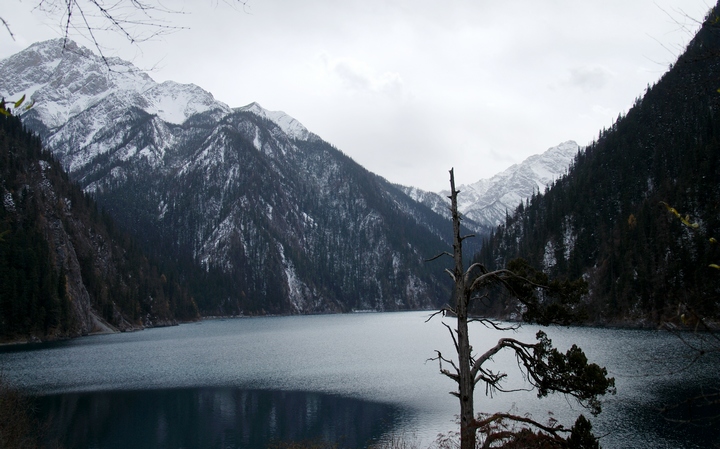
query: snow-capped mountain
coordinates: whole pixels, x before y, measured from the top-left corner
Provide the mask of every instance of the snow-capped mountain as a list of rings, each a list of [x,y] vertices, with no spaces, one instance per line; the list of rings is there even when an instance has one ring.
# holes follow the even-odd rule
[[[34,44],[27,49],[0,62],[4,77],[0,82],[0,88],[3,95],[9,98],[24,95],[36,101],[32,116],[49,129],[54,129],[62,126],[75,116],[103,102],[113,101],[118,106],[137,106],[169,123],[181,124],[192,115],[214,109],[229,112],[229,106],[214,99],[211,94],[192,84],[184,85],[169,81],[159,84],[128,62],[117,58],[108,58],[106,63],[89,50],[70,41],[63,47],[63,39],[57,39]]]
[[[538,192],[542,192],[554,181],[565,174],[580,148],[574,141],[568,141],[547,150],[543,154],[534,155],[496,175],[491,178],[480,180],[472,184],[459,186],[458,190],[462,192],[458,197],[458,208],[465,217],[477,225],[467,225],[479,230],[489,230],[504,222],[507,213],[512,214],[521,202]],[[411,187],[402,187],[403,191],[414,199],[426,205],[441,215],[448,216],[449,190],[437,193],[427,192]]]
[[[423,261],[447,248],[439,236],[450,230],[445,220],[383,179],[367,171],[285,113],[268,111],[256,104],[232,109],[199,87],[171,82],[157,83],[125,61],[113,58],[106,63],[87,49],[55,40],[36,44],[0,63],[0,95],[13,98],[26,94],[36,103],[22,118],[25,125],[38,132],[43,141],[86,192],[92,192],[99,204],[165,263],[183,269],[203,313],[299,313],[359,309],[387,310],[429,307],[445,302],[448,296],[441,267]]]
[[[285,134],[294,139],[306,140],[318,136],[313,135],[298,121],[292,117],[281,111],[269,111],[264,109],[258,104],[254,102],[244,107],[238,108],[238,110],[247,111],[264,118],[276,124]]]

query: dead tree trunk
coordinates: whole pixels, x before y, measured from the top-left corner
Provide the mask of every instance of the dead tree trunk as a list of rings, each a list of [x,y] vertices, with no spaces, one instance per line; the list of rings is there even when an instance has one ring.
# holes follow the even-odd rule
[[[463,238],[460,234],[460,218],[457,205],[457,196],[459,192],[455,189],[454,170],[450,170],[451,198],[451,209],[453,225],[453,245],[455,292],[457,323],[457,347],[459,367],[459,377],[458,381],[460,406],[461,410],[460,417],[461,449],[475,449],[476,437],[474,410],[474,391],[475,383],[471,371],[471,349],[469,341],[468,324],[468,316],[469,296],[466,288],[463,262],[462,245]]]
[[[544,332],[538,332],[536,344],[525,343],[511,338],[500,338],[495,346],[475,356],[469,341],[469,322],[479,322],[498,331],[511,329],[494,320],[469,316],[471,301],[486,297],[488,288],[495,286],[503,287],[525,307],[524,320],[546,324],[571,322],[572,313],[564,311],[564,306],[572,307],[585,289],[572,283],[548,283],[546,278],[531,270],[521,261],[510,262],[510,269],[487,270],[482,264],[472,264],[466,271],[463,265],[462,242],[473,235],[462,236],[460,226],[461,218],[458,211],[457,196],[460,192],[455,189],[454,170],[450,170],[451,199],[451,211],[453,226],[453,255],[445,252],[431,260],[447,255],[453,258],[455,268],[446,270],[454,280],[454,306],[448,305],[438,313],[448,312],[457,319],[455,329],[444,323],[451,335],[457,354],[457,360],[445,357],[436,350],[441,373],[454,380],[459,387],[453,394],[460,400],[460,449],[476,449],[478,432],[482,433],[485,446],[498,442],[511,442],[518,434],[509,430],[501,423],[511,421],[540,429],[538,436],[554,442],[562,441],[560,434],[572,431],[558,424],[544,425],[534,421],[528,417],[503,414],[486,415],[482,418],[476,418],[474,408],[474,394],[476,383],[483,382],[490,391],[505,391],[501,384],[507,375],[482,366],[503,349],[514,352],[524,377],[537,390],[540,397],[552,392],[560,392],[574,397],[594,414],[601,412],[598,396],[614,391],[614,379],[607,377],[607,370],[589,362],[581,350],[574,345],[565,355],[554,349]],[[561,302],[548,302],[548,298],[557,295]],[[538,298],[535,290],[544,290],[543,298]],[[449,365],[452,369],[445,369],[443,364]]]

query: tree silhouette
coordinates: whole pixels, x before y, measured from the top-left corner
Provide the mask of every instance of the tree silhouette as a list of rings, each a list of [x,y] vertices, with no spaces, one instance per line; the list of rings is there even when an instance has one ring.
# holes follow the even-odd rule
[[[593,414],[601,413],[601,406],[598,396],[614,392],[614,378],[608,378],[606,369],[590,363],[581,349],[574,345],[565,353],[558,351],[544,332],[538,331],[536,343],[526,343],[513,338],[500,338],[496,345],[479,354],[474,352],[469,340],[469,322],[479,322],[488,327],[500,330],[509,330],[513,328],[491,319],[470,317],[471,304],[486,299],[496,289],[505,290],[523,304],[523,320],[546,325],[553,323],[570,323],[581,317],[581,309],[577,305],[585,289],[582,283],[548,282],[547,276],[532,269],[524,261],[514,261],[505,268],[489,271],[481,263],[474,263],[465,271],[462,250],[463,241],[471,236],[461,236],[454,173],[451,169],[450,175],[453,234],[453,253],[443,253],[430,260],[446,255],[453,257],[454,268],[446,271],[454,281],[454,307],[446,306],[437,313],[456,317],[456,329],[445,324],[451,334],[456,352],[456,359],[448,358],[438,351],[433,359],[439,362],[440,372],[456,382],[459,389],[453,393],[460,401],[460,449],[476,449],[478,432],[484,447],[504,443],[517,445],[531,434],[533,439],[570,446],[562,434],[570,434],[575,440],[595,442],[586,419],[579,418],[574,428],[567,428],[555,422],[542,424],[526,416],[503,413],[475,416],[474,405],[475,386],[483,383],[489,392],[504,392],[503,382],[507,377],[507,373],[491,371],[485,364],[502,351],[513,352],[523,375],[540,397],[557,392],[573,397]],[[512,424],[520,424],[519,431]],[[594,447],[586,445],[577,447]]]

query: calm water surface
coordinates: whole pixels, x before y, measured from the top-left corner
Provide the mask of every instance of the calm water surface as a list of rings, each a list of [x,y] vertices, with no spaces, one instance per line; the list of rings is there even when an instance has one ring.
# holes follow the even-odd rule
[[[95,336],[49,344],[0,347],[0,370],[15,385],[36,396],[39,414],[50,419],[50,432],[67,447],[187,447],[208,448],[263,447],[273,440],[322,438],[349,447],[363,447],[371,441],[395,433],[428,446],[439,433],[453,430],[458,401],[447,393],[455,388],[453,382],[438,373],[438,364],[427,360],[439,350],[446,355],[453,353],[451,339],[438,317],[425,324],[428,312],[411,312],[289,317],[273,317],[214,320],[131,333]],[[704,389],[717,387],[719,361],[706,357],[689,366],[692,353],[680,339],[666,332],[554,327],[546,330],[556,347],[565,350],[575,343],[582,347],[590,359],[606,367],[616,379],[617,395],[606,398],[603,413],[592,421],[604,448],[702,448],[720,445],[720,426],[681,425],[660,418],[657,408],[680,401]],[[553,409],[552,417],[570,424],[583,408],[560,396],[538,400],[533,393],[523,392],[486,397],[480,388],[475,397],[478,411],[513,411],[545,422]],[[476,324],[471,329],[472,345],[479,351],[495,344],[501,334]],[[510,373],[509,386],[524,386],[512,356],[496,356],[496,368]],[[524,326],[513,337],[533,342],[538,326]]]

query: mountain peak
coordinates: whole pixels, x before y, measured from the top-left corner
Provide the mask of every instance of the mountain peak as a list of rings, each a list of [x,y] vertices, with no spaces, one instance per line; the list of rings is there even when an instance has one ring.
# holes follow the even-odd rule
[[[553,182],[566,173],[571,162],[581,148],[573,141],[566,141],[539,154],[531,156],[488,179],[483,179],[468,185],[461,185],[458,189],[463,193],[458,198],[458,208],[461,213],[478,224],[482,228],[492,228],[503,222],[508,212],[512,213],[523,200],[530,197],[537,191],[542,191]],[[447,207],[449,191],[442,191],[436,194],[422,191],[418,189],[402,187],[403,191],[412,198],[426,205],[441,215],[447,212]]]
[[[570,163],[579,150],[579,145],[574,141],[570,140],[548,149],[542,153],[533,155],[501,172],[488,179],[482,179],[472,184],[465,186],[460,186],[465,190],[472,189],[477,195],[483,195],[494,186],[505,183],[509,178],[521,176],[527,180],[532,180],[536,188],[541,191],[556,179],[565,173]]]
[[[211,93],[206,91],[194,84],[183,84],[172,81],[166,81],[152,87],[141,94],[146,103],[143,109],[147,112],[156,115],[167,123],[182,124],[192,115],[215,109],[227,114],[232,110],[224,103],[217,101]]]
[[[114,73],[97,57],[80,58],[66,50],[46,59],[60,62],[54,67],[34,67],[36,105],[22,118],[26,126],[39,134],[45,145],[68,170],[70,175],[150,251],[181,262],[185,278],[198,287],[194,294],[200,309],[208,313],[287,313],[324,312],[357,309],[392,310],[434,306],[438,297],[447,296],[439,275],[422,263],[424,256],[435,254],[444,247],[442,218],[413,202],[379,177],[374,176],[284,112],[266,110],[256,102],[233,110],[196,85],[167,81],[160,84],[137,72]],[[34,49],[23,52],[15,60],[23,67],[33,67]],[[0,94],[4,93],[9,80],[0,78]],[[325,276],[329,268],[343,275]],[[377,282],[387,276],[393,282]]]
[[[462,213],[475,220],[492,226],[496,226],[504,221],[507,212],[512,213],[523,200],[530,197],[537,191],[541,192],[548,186],[566,173],[570,164],[580,149],[577,143],[573,141],[566,141],[541,153],[529,157],[520,163],[516,164],[488,179],[483,179],[469,185],[459,187],[465,194],[459,207]]]
[[[25,95],[37,104],[30,113],[51,129],[62,127],[74,116],[110,98],[114,101],[133,105],[171,124],[181,124],[192,115],[210,110],[218,110],[226,114],[232,111],[227,105],[216,100],[212,94],[193,84],[181,84],[170,80],[159,84],[129,62],[116,58],[102,58],[86,48],[79,46],[72,40],[54,39],[33,44],[26,49],[0,62],[0,72],[4,74],[0,82],[0,95],[12,98]]]
[[[292,138],[302,140],[309,140],[312,134],[298,121],[294,118],[282,111],[270,111],[263,108],[256,101],[243,107],[237,108],[237,110],[249,112],[271,121],[281,128],[282,131]]]

